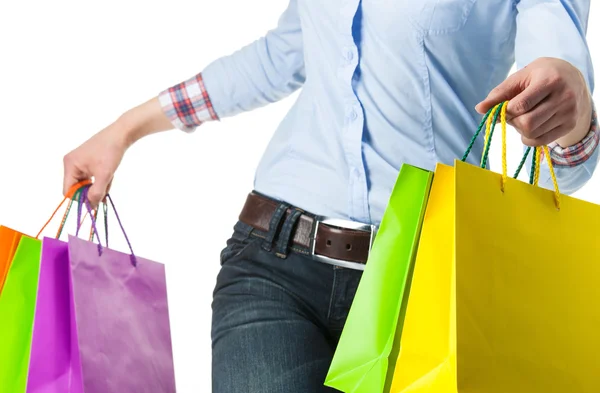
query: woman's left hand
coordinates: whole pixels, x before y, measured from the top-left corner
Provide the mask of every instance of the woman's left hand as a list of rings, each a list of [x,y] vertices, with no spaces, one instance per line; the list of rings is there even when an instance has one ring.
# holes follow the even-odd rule
[[[568,62],[560,59],[550,58],[540,58],[512,75],[490,92],[487,98],[478,104],[475,109],[482,114],[486,113],[490,108],[506,100],[510,101],[507,107],[507,121],[521,134],[523,143],[529,146],[537,146],[546,145],[555,141],[563,147],[571,146],[581,141],[589,133],[592,115],[592,99],[584,77],[578,69]]]

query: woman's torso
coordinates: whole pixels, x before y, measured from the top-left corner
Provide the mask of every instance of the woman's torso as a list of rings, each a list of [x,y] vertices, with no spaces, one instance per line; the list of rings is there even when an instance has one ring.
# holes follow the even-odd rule
[[[437,162],[450,164],[463,153],[477,125],[479,116],[473,108],[490,90],[507,76],[514,61],[516,10],[512,0],[329,0],[298,0],[298,11],[302,27],[306,80],[298,99],[276,132],[257,170],[255,185],[257,190],[318,214],[379,224],[400,167],[404,163],[432,170]],[[480,140],[473,151],[482,151]],[[480,158],[473,154],[473,162]]]

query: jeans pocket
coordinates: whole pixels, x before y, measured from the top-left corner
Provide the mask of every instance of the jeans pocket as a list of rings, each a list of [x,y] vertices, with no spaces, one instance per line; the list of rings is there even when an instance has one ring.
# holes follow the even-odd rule
[[[220,259],[221,265],[233,259],[241,256],[257,238],[251,235],[252,231],[251,227],[245,224],[238,222],[234,228],[234,231],[231,237],[227,240],[227,244],[220,254]]]

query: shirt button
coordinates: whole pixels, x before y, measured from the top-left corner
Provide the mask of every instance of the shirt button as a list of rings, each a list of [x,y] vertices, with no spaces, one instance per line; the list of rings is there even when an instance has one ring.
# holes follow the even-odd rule
[[[355,178],[360,178],[361,175],[359,170],[356,168],[353,169],[353,174]]]
[[[352,121],[356,120],[357,116],[357,114],[356,110],[352,109],[351,109],[348,115],[348,118]]]
[[[353,57],[354,59],[354,54],[352,50],[348,49],[346,52],[345,57],[347,61],[352,61]]]

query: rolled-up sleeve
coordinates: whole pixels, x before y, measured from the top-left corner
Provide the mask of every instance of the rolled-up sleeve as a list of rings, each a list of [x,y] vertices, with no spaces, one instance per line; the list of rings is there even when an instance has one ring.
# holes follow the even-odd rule
[[[201,73],[159,93],[159,100],[164,111],[175,127],[188,132],[193,131],[204,122],[235,115],[245,111],[249,111],[283,99],[301,87],[305,80],[302,33],[298,10],[297,0],[292,0],[280,18],[277,27],[267,32],[266,35],[230,55],[218,59],[209,64]]]
[[[580,70],[591,92],[594,88],[594,72],[586,37],[590,5],[590,0],[517,0],[516,4],[517,10],[517,25],[515,55],[517,68],[521,69],[538,58],[549,57],[566,60]],[[596,168],[599,156],[597,148],[599,141],[595,110],[594,116],[590,121],[590,132],[578,145],[562,148],[555,143],[550,145],[551,155],[561,192],[571,194],[579,189],[590,179]],[[547,161],[541,166],[540,185],[546,188],[553,188]]]

